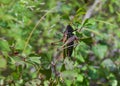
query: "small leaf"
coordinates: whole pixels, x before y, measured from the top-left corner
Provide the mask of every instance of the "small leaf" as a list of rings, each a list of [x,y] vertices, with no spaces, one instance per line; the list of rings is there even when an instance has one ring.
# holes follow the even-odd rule
[[[73,70],[71,71],[63,71],[61,74],[62,78],[67,79],[71,79],[72,80],[79,75],[74,71]]]
[[[45,80],[47,81],[44,81],[44,86],[49,86],[50,82],[49,84],[49,81]]]
[[[112,80],[111,82],[111,86],[118,86],[118,81],[116,80]]]
[[[19,74],[17,72],[13,72],[12,75],[12,77],[15,79],[13,80],[18,80],[19,78]]]
[[[40,61],[41,57],[29,57],[30,61],[34,62],[38,64],[42,63]]]
[[[107,52],[107,46],[98,44],[98,45],[93,46],[92,51],[93,49],[94,54],[98,57],[100,58],[98,59],[103,59],[105,56]]]
[[[67,86],[71,86],[72,83],[71,80],[65,80]]]
[[[70,61],[67,57],[64,61],[65,65],[65,67],[67,70],[71,70],[75,68],[74,67],[73,61]]]
[[[114,11],[114,9],[112,5],[110,3],[109,5],[109,9],[112,14]]]
[[[94,42],[93,41],[92,37],[88,37],[86,38],[81,38],[80,41],[82,41],[88,45],[90,45]]]
[[[82,82],[84,78],[83,77],[82,75],[78,75],[77,77],[77,81],[78,81]]]
[[[79,8],[77,11],[77,16],[80,15],[85,14],[85,9],[83,8]]]
[[[9,57],[11,61],[11,62],[9,63],[14,64],[16,63],[14,59],[11,57]]]
[[[5,69],[7,65],[7,61],[1,56],[0,57],[0,69],[3,68],[1,69]]]
[[[88,74],[90,77],[90,78],[95,80],[98,79],[99,75],[97,70],[92,66],[89,66]]]
[[[31,80],[25,83],[25,86],[40,86],[41,80],[39,79],[34,79],[32,80]]]
[[[77,37],[81,37],[79,38],[83,37],[83,34],[76,31],[75,33]]]
[[[9,52],[10,50],[8,42],[4,39],[0,39],[0,50]]]
[[[81,54],[77,54],[79,55],[76,55],[76,58],[81,62],[85,62],[85,61],[82,55]]]
[[[116,66],[111,59],[106,59],[102,62],[102,66],[112,71],[114,71],[116,68]]]
[[[82,25],[82,27],[85,26],[86,22],[87,24],[89,19],[87,19],[89,18],[85,19]]]

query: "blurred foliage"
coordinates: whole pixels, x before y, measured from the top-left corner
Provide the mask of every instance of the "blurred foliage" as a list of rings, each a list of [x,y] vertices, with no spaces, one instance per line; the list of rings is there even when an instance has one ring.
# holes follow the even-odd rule
[[[0,86],[120,86],[120,27],[120,9],[119,0],[101,0],[103,6],[99,9],[99,6],[95,8],[96,12],[93,16],[86,21],[82,26],[82,20],[87,10],[94,0],[0,0],[0,64]],[[70,23],[74,29],[78,28],[83,27],[83,29],[79,32],[73,33],[80,39],[77,45],[74,50],[72,57],[73,61],[66,58],[60,65],[65,65],[64,70],[61,69],[64,67],[58,67],[62,75],[58,78],[55,77],[51,70],[51,63],[53,54],[57,52],[56,50],[61,47],[64,43],[60,43],[56,46],[52,46],[51,43],[61,39],[63,35],[63,31],[65,31],[65,27]]]

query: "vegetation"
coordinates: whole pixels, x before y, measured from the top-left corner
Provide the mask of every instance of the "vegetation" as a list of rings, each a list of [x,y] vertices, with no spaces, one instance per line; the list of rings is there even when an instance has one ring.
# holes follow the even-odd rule
[[[0,0],[0,86],[120,86],[120,27],[120,9],[119,0],[97,0],[101,2],[94,7],[95,0]],[[62,61],[58,61],[58,65],[55,65],[60,73],[60,76],[55,76],[54,72],[51,69],[51,63],[55,54],[58,53],[59,49],[63,49],[61,47],[64,43],[60,42],[56,43],[59,45],[52,45],[50,44],[59,40],[63,38],[63,33],[69,24],[75,29],[79,29],[74,32],[78,39],[75,43],[73,52],[71,58],[67,57]],[[95,9],[88,14],[88,10],[92,9],[92,5]],[[86,14],[90,17],[85,17]]]

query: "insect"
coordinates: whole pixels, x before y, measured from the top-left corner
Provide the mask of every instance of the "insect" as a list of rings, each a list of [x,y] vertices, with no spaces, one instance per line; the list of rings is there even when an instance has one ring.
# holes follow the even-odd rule
[[[66,47],[68,47],[64,49],[63,52],[63,57],[71,57],[73,50],[74,44],[74,40],[77,40],[77,38],[73,33],[74,31],[72,27],[70,26],[72,25],[67,25],[66,29],[64,33],[63,40],[64,45],[62,46],[63,48]]]
[[[51,67],[52,71],[55,75],[55,76],[59,76],[61,74],[57,71],[56,66],[57,68],[57,63],[59,63],[59,62],[62,58],[65,59],[67,57],[71,57],[73,52],[74,45],[74,41],[77,40],[77,37],[72,33],[76,30],[72,30],[74,29],[70,26],[72,25],[67,25],[66,30],[64,32],[63,37],[60,41],[64,42],[63,43],[62,47],[61,48],[61,49],[54,53],[56,54],[53,55],[53,59],[51,63]],[[53,42],[52,44],[54,44]]]
[[[62,57],[64,58],[67,57],[71,57],[73,52],[74,45],[74,41],[78,39],[73,33],[75,30],[74,31],[71,25],[67,25],[66,29],[63,34],[63,37],[60,41],[64,42],[63,43],[63,44],[59,52],[64,51],[63,52],[62,55],[63,53]],[[57,55],[56,58],[60,56],[58,55]],[[53,45],[55,44],[53,43],[52,43]],[[59,53],[59,54],[60,54],[61,53]]]

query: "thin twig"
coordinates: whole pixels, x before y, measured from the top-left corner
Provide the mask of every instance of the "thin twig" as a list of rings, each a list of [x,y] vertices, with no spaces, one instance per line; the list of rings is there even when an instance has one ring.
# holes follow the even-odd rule
[[[33,33],[37,27],[41,22],[48,13],[53,12],[51,11],[55,8],[52,8],[52,9],[45,13],[39,20],[34,27],[30,33],[26,42],[22,53],[24,53],[25,50],[28,45],[29,42],[31,38]]]

